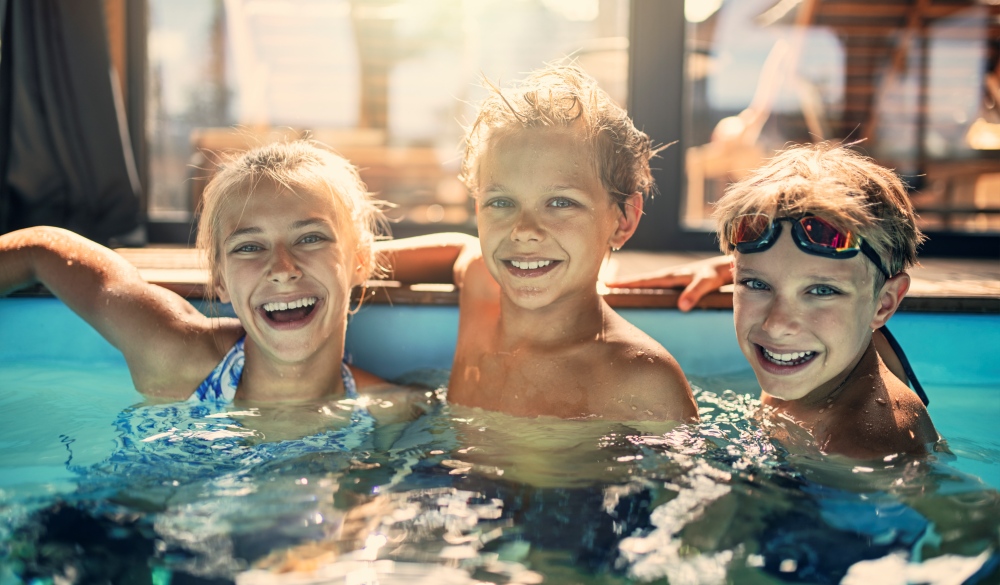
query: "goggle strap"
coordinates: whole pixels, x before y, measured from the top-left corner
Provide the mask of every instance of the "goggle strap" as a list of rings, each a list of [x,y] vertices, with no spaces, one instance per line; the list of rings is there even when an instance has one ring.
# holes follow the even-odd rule
[[[883,276],[887,279],[892,278],[888,271],[884,266],[880,258],[871,246],[866,243],[862,238],[860,248],[861,252],[870,260]]]

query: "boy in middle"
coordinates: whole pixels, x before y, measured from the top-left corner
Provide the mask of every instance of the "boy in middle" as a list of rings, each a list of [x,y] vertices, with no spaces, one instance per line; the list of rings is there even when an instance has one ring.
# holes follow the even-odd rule
[[[650,140],[590,77],[575,66],[551,66],[529,75],[519,86],[505,90],[492,86],[467,134],[462,176],[476,200],[479,240],[457,233],[389,241],[381,249],[392,268],[392,277],[403,282],[452,281],[460,288],[460,316],[457,346],[449,383],[448,402],[526,417],[601,418],[608,420],[697,420],[697,408],[689,386],[677,362],[661,345],[613,311],[597,291],[598,273],[609,252],[622,246],[633,235],[642,213],[644,197],[654,187],[648,161],[655,153]]]

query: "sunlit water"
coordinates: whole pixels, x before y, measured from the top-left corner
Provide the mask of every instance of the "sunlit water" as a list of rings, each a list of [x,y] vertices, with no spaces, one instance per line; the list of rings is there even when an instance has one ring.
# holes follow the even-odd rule
[[[194,578],[249,583],[774,583],[995,583],[1000,574],[995,553],[1000,543],[1000,445],[988,407],[994,387],[930,388],[932,417],[948,443],[928,458],[890,457],[884,461],[860,462],[824,457],[804,443],[785,448],[771,441],[769,429],[757,423],[753,377],[696,380],[702,423],[682,426],[518,418],[448,405],[431,391],[433,410],[393,436],[390,448],[379,448],[374,437],[360,437],[357,448],[275,456],[257,422],[294,417],[289,410],[220,413],[216,418],[166,421],[210,431],[197,440],[210,447],[205,458],[147,459],[142,453],[157,454],[155,426],[124,432],[120,420],[167,407],[131,408],[139,399],[121,362],[77,366],[33,363],[1,366],[0,419],[0,582],[65,582],[182,583]],[[443,377],[424,373],[415,377],[432,386]]]

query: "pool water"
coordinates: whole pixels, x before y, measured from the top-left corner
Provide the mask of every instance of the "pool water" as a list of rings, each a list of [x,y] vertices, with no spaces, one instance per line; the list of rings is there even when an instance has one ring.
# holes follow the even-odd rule
[[[381,374],[424,384],[431,411],[410,424],[384,450],[363,439],[359,448],[277,457],[245,466],[181,460],[107,474],[109,458],[129,462],[129,440],[146,439],[153,430],[126,432],[116,422],[140,401],[120,356],[55,300],[4,299],[0,309],[0,582],[247,583],[813,583],[993,583],[999,580],[1000,438],[995,427],[1000,411],[996,370],[983,357],[998,334],[997,321],[901,314],[894,329],[931,396],[930,414],[948,446],[925,458],[894,457],[865,463],[822,456],[806,446],[781,447],[755,419],[756,389],[752,375],[727,343],[732,315],[708,312],[698,315],[630,314],[674,352],[696,385],[702,423],[677,426],[545,419],[529,420],[447,405],[436,388],[445,379],[453,310],[364,311],[352,322],[348,346],[357,363],[387,361]],[[246,443],[256,421],[287,416],[281,407],[249,416],[229,407],[233,433],[216,439],[219,446]],[[913,332],[951,332],[956,342],[943,349],[918,347]],[[373,331],[374,322],[399,332],[390,343]],[[678,323],[705,334],[685,344]],[[933,360],[955,354],[956,369],[938,367]],[[268,442],[255,433],[253,442],[266,452]]]

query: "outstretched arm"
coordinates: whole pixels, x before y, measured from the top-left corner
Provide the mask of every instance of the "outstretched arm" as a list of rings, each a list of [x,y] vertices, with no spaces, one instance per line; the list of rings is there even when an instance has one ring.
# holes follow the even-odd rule
[[[678,308],[682,311],[689,311],[705,295],[733,282],[731,267],[732,256],[718,256],[668,268],[607,283],[608,287],[659,288],[674,288],[685,287],[678,300]]]
[[[199,359],[186,357],[208,347],[210,322],[181,297],[172,292],[144,281],[136,268],[116,253],[70,231],[49,227],[37,227],[17,231],[0,236],[0,295],[40,282],[125,355],[137,389],[144,393],[169,396],[182,395],[180,390],[174,391],[156,380],[169,377],[184,378],[183,372],[177,372],[177,364],[199,364]],[[207,361],[215,359],[214,352],[203,352]]]
[[[405,283],[452,283],[461,285],[468,258],[480,254],[479,240],[475,237],[459,233],[441,233],[437,234],[377,242],[375,249],[388,269],[388,278]]]

